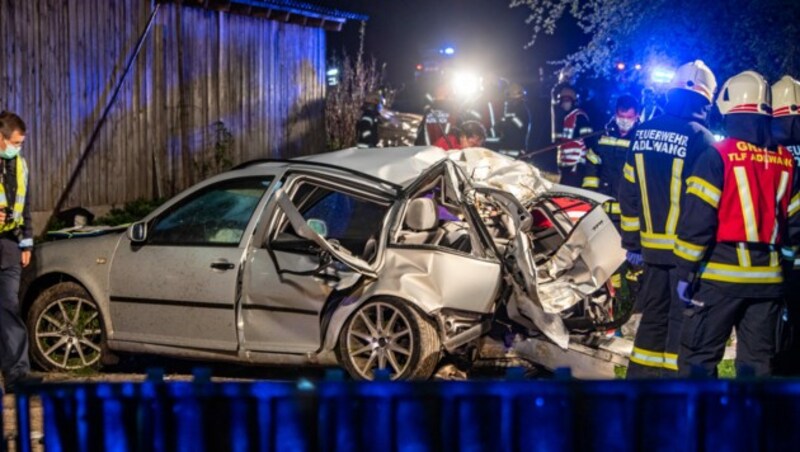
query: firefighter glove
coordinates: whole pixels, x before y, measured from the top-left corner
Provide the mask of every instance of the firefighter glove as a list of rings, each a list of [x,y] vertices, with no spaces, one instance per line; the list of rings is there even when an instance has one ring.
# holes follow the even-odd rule
[[[642,255],[640,251],[628,251],[626,255],[626,259],[631,265],[636,266],[641,266],[643,263],[643,259]]]

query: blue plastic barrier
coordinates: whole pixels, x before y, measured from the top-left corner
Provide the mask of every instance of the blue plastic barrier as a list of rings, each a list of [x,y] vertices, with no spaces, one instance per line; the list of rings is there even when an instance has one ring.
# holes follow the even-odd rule
[[[800,382],[789,380],[751,381],[602,381],[540,380],[536,381],[418,382],[379,382],[365,383],[337,381],[286,383],[264,382],[244,383],[164,382],[44,385],[27,389],[41,397],[44,410],[44,446],[47,451],[354,451],[569,451],[600,450],[607,451],[796,450],[800,445]],[[21,440],[18,451],[31,450]]]

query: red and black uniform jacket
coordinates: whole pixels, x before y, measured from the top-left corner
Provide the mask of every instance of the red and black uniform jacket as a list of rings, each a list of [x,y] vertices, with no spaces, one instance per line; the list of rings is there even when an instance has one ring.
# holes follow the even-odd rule
[[[721,292],[731,296],[758,298],[775,298],[783,295],[783,275],[780,252],[783,245],[797,242],[800,237],[800,200],[793,156],[784,146],[768,149],[737,138],[729,138],[715,144],[714,148],[702,154],[686,182],[686,195],[682,205],[674,251],[677,261],[679,278],[699,281],[718,287]]]

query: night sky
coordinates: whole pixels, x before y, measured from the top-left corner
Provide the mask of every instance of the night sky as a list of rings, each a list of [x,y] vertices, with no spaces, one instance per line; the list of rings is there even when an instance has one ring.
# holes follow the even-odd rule
[[[531,33],[524,21],[528,11],[524,8],[509,8],[507,0],[317,0],[318,4],[369,15],[366,38],[366,52],[382,63],[387,63],[387,76],[389,83],[398,84],[410,78],[425,49],[453,45],[461,61],[478,71],[493,71],[497,75],[524,82],[537,78],[536,71],[549,60],[559,59],[576,48],[584,38],[574,25],[564,20],[555,36],[542,36],[533,48],[525,49]],[[351,53],[356,49],[359,23],[350,21],[342,33],[332,33],[329,37],[329,52],[348,48]],[[545,66],[545,70],[552,72],[555,68]]]

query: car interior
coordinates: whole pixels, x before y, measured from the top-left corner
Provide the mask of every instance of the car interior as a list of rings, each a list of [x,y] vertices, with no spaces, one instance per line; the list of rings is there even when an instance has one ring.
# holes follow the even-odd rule
[[[443,185],[443,178],[439,178],[417,191],[416,195],[411,198],[406,207],[402,228],[397,237],[397,244],[428,246],[445,248],[466,253],[472,253],[472,245],[469,231],[470,227],[461,208],[453,201],[448,202]]]
[[[324,186],[304,181],[297,189],[292,197],[292,201],[296,205],[306,221],[312,220],[323,223],[327,230],[324,238],[340,245],[354,255],[368,262],[372,262],[377,254],[377,240],[380,235],[385,217],[388,212],[390,205]],[[279,232],[272,243],[273,247],[285,249],[294,241],[306,242],[299,238],[291,224],[287,221],[279,228]]]

